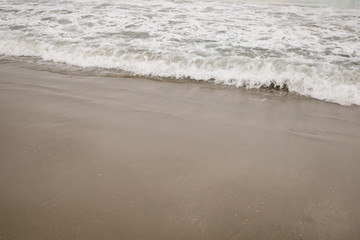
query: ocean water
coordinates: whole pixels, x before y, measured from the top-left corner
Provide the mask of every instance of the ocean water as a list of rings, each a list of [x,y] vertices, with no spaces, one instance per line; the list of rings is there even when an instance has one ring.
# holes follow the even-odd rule
[[[360,0],[297,0],[249,1],[228,0],[131,0],[71,0],[63,1],[41,0],[0,0],[0,54],[2,58],[13,57],[35,57],[45,61],[65,63],[70,66],[93,67],[128,73],[132,75],[162,77],[177,79],[186,78],[248,88],[283,88],[291,92],[310,97],[346,105],[360,105]]]

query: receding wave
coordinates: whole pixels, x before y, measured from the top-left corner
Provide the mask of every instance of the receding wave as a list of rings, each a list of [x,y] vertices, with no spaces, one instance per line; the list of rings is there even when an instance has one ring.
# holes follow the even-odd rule
[[[79,1],[55,3],[40,1],[22,2],[16,5],[5,2],[0,7],[0,54],[8,56],[35,56],[47,61],[54,61],[82,67],[95,67],[121,70],[136,75],[144,75],[158,77],[187,78],[249,88],[282,88],[295,93],[327,101],[348,105],[360,103],[360,11],[355,9],[340,9],[291,6],[279,6],[230,2],[202,1],[184,3],[180,1],[149,1],[139,0],[130,3],[126,1]]]

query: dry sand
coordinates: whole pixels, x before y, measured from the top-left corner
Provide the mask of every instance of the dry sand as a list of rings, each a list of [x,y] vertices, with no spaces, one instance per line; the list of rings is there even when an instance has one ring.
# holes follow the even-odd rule
[[[24,239],[28,240],[57,239],[219,239],[272,239],[276,240],[303,239],[360,239],[360,107],[347,107],[291,95],[277,95],[231,88],[212,87],[208,84],[163,82],[144,79],[135,79],[66,75],[37,70],[28,65],[16,63],[2,63],[0,70],[0,239]]]

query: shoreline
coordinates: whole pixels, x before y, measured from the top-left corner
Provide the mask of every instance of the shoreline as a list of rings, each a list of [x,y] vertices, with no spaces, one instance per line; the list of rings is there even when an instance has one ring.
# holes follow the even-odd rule
[[[206,84],[153,81],[144,79],[65,75],[32,69],[21,63],[0,63],[0,156],[0,238],[11,239],[246,239],[357,239],[360,234],[358,226],[360,194],[359,183],[360,106],[343,106],[291,94],[275,95],[231,88],[210,88]]]
[[[245,85],[239,86],[222,82],[217,82],[214,80],[194,79],[189,77],[181,78],[146,75],[137,75],[126,71],[115,69],[110,69],[98,67],[83,67],[75,65],[71,65],[61,62],[45,61],[38,57],[22,56],[8,56],[0,55],[0,64],[9,65],[15,65],[32,70],[49,72],[56,74],[72,76],[93,77],[98,77],[118,79],[138,79],[155,81],[182,84],[201,84],[206,87],[216,89],[237,89],[239,92],[247,94],[263,94],[267,96],[273,96],[291,95],[289,97],[310,99],[328,103],[337,104],[348,107],[360,107],[360,105],[344,99],[340,101],[323,97],[318,98],[309,94],[302,94],[298,92],[289,90],[289,86],[286,82],[281,85],[277,85],[272,80],[269,86],[251,87],[250,88]]]

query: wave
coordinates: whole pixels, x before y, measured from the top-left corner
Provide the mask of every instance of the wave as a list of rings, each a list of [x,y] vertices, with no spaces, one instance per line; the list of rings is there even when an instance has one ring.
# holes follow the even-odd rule
[[[95,67],[125,71],[135,75],[172,78],[186,78],[248,88],[284,88],[291,92],[318,99],[345,105],[360,105],[360,28],[359,9],[335,9],[319,7],[306,7],[282,5],[252,4],[230,1],[193,1],[189,2],[156,0],[150,2],[145,0],[127,1],[92,1],[88,0],[55,2],[51,1],[19,1],[17,5],[5,1],[0,8],[0,54],[8,56],[35,56],[47,61],[59,62],[81,67]]]
[[[196,80],[209,81],[219,84],[232,85],[237,87],[256,88],[266,87],[271,88],[285,88],[291,92],[318,99],[345,105],[355,104],[360,106],[360,69],[345,69],[340,66],[329,63],[318,63],[314,61],[303,59],[271,58],[264,59],[240,56],[236,57],[199,57],[192,59],[173,58],[156,54],[130,53],[118,55],[110,55],[93,49],[71,48],[66,47],[60,48],[55,48],[50,45],[11,41],[6,42],[0,41],[0,50],[2,54],[14,56],[36,56],[48,61],[54,61],[82,67],[96,67],[108,69],[116,69],[129,72],[135,75],[144,75],[156,77],[189,78]]]

